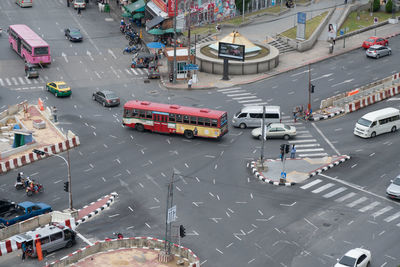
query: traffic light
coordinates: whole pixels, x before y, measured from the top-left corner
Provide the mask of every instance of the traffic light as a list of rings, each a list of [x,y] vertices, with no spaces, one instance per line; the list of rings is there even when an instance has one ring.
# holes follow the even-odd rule
[[[287,144],[285,146],[285,153],[288,154],[290,150],[290,146],[291,145]]]
[[[284,154],[285,148],[285,144],[281,144],[280,147],[280,153],[283,154]]]
[[[185,229],[183,225],[180,225],[179,231],[180,233],[180,237],[182,238],[186,236]]]
[[[64,182],[64,190],[65,192],[69,192],[69,182],[67,181],[68,182]]]
[[[33,152],[36,154],[40,155],[44,155],[47,153],[45,152],[37,149],[33,149]]]
[[[315,85],[311,84],[311,93],[314,93],[315,87]]]

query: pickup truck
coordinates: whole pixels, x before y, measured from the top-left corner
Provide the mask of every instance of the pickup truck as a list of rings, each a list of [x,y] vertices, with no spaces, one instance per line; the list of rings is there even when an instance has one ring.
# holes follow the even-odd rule
[[[34,203],[26,201],[16,205],[8,210],[0,213],[0,228],[9,226],[16,223],[23,221],[35,216],[47,213],[52,211],[52,207],[44,203]]]

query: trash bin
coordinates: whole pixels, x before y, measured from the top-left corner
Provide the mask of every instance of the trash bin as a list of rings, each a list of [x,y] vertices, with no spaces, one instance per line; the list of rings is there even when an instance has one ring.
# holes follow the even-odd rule
[[[334,45],[332,44],[330,44],[329,47],[329,53],[332,54],[334,49]]]
[[[108,3],[107,2],[104,6],[104,12],[110,12],[110,7]]]

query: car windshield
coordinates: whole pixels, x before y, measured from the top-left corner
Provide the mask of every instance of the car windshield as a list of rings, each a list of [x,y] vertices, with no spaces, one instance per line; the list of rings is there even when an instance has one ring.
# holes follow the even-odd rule
[[[372,42],[372,43],[376,40],[372,39],[367,39],[366,42]]]
[[[49,51],[48,53],[48,47],[36,47],[34,50],[34,54],[37,55],[48,55]]]
[[[59,84],[58,87],[59,89],[63,89],[70,88],[65,84]]]
[[[70,32],[70,34],[75,35],[80,35],[80,31],[77,29],[71,29]]]
[[[106,95],[107,100],[108,99],[117,98],[117,96],[113,93],[109,93],[107,94]]]
[[[367,120],[363,118],[360,118],[357,123],[363,126],[369,127],[371,125],[371,121]]]
[[[292,128],[290,126],[286,125],[284,125],[285,130],[290,130]]]
[[[400,186],[400,177],[396,177],[393,182],[393,184],[398,185]]]
[[[355,266],[356,260],[357,259],[353,258],[347,256],[343,256],[339,262],[341,264],[345,266],[347,266],[351,267]]]

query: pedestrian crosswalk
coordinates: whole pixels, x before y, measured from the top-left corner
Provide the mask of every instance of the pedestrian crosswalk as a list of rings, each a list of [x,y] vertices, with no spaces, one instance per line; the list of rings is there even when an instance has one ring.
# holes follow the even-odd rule
[[[232,100],[236,101],[244,106],[257,105],[266,105],[269,103],[265,102],[255,94],[247,91],[248,90],[243,89],[240,87],[234,87],[232,88],[228,88],[220,89],[216,90],[221,93],[227,97],[232,99]]]
[[[45,83],[45,80],[41,77],[40,77],[37,79],[29,79],[25,77],[6,77],[4,78],[0,78],[0,86],[4,87],[9,86],[14,86],[27,85],[34,84]]]
[[[314,194],[320,194],[323,198],[332,200],[339,204],[341,204],[348,208],[352,209],[356,209],[358,212],[366,214],[371,213],[370,215],[374,220],[380,217],[384,221],[388,223],[394,222],[396,226],[400,227],[400,211],[395,210],[394,207],[389,205],[388,202],[385,205],[385,201],[377,201],[374,196],[364,196],[359,192],[348,192],[352,188],[338,185],[333,182],[326,182],[321,179],[314,179],[301,186],[300,185],[300,189],[310,191]]]

